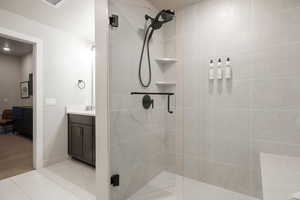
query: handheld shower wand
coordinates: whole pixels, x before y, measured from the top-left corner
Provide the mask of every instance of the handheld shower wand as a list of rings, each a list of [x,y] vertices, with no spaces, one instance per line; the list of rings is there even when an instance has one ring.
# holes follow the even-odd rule
[[[171,10],[162,10],[157,14],[155,18],[153,18],[149,15],[145,15],[146,22],[147,21],[151,21],[150,25],[146,28],[145,36],[144,38],[142,50],[140,59],[139,64],[139,80],[142,86],[142,87],[147,88],[150,86],[152,79],[151,59],[150,52],[150,41],[153,35],[154,31],[158,30],[166,23],[172,21],[175,15],[175,11]],[[146,45],[147,45],[147,56],[148,62],[149,78],[147,82],[145,84],[142,78],[142,66],[144,53]]]

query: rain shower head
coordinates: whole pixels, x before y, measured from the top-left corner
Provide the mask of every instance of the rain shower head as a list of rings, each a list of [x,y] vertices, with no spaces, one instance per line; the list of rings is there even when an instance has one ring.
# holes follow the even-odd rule
[[[172,21],[175,15],[175,11],[173,10],[163,10],[163,12],[161,14],[162,19],[163,19],[167,22]]]
[[[156,30],[160,29],[163,25],[164,24],[168,22],[172,21],[175,16],[175,11],[170,9],[166,10],[164,9],[157,14],[155,18],[153,18],[148,15],[145,16],[145,19],[148,20],[150,19],[151,20],[151,24],[150,26],[155,30]]]

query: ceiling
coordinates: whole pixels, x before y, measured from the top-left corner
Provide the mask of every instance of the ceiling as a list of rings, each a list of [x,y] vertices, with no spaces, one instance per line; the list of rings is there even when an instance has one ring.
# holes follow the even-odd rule
[[[33,48],[34,47],[30,44],[28,44],[12,40],[1,37],[0,38],[0,53],[8,55],[19,56],[23,56],[28,54],[32,52]],[[5,45],[9,45],[7,46],[12,50],[9,52],[7,52],[3,50],[3,48]]]
[[[202,0],[148,0],[153,3],[153,5],[157,7],[158,8],[165,9],[163,8],[168,8],[173,9],[181,7],[185,5],[201,1]]]
[[[79,37],[87,40],[93,42],[95,37],[94,20],[94,0],[67,0],[63,3],[57,8],[48,4],[43,0],[0,0],[0,9],[4,9],[17,14],[25,17],[56,28],[76,35]]]
[[[0,0],[0,9],[4,9],[31,19],[39,22],[56,28],[76,35],[81,38],[82,38],[91,42],[95,42],[95,21],[94,17],[95,13],[95,0],[66,0],[57,8],[46,3],[45,4],[45,0]],[[168,8],[172,9],[184,6],[184,5],[196,2],[202,0],[148,0],[151,2],[158,8]]]

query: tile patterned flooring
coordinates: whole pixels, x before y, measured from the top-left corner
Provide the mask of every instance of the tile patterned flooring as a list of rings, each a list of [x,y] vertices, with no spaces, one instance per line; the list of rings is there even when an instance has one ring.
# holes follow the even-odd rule
[[[78,163],[74,161],[69,160],[64,162],[39,170],[30,171],[30,172],[0,181],[0,200],[96,200],[96,196],[92,192],[95,191],[95,174],[94,169],[88,167]]]
[[[172,173],[166,172],[162,172],[136,193],[130,198],[127,200],[183,200],[220,200],[258,200],[258,199],[242,194],[231,191],[212,185],[204,183],[188,178],[183,177]]]
[[[30,172],[10,178],[0,181],[0,200],[82,200],[96,200],[95,194],[96,190],[95,169],[80,163],[72,160],[70,160],[39,170]],[[142,188],[130,198],[127,200],[180,200],[184,199],[189,200],[197,200],[201,199],[206,200],[257,200],[257,199],[241,194],[223,189],[212,185],[207,184],[167,172],[162,172]]]

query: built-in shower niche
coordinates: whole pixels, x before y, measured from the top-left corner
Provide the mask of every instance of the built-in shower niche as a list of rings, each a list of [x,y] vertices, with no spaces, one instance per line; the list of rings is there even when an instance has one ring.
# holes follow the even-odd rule
[[[159,90],[167,92],[176,92],[178,65],[179,61],[177,53],[177,48],[176,43],[177,45],[176,36],[176,15],[174,19],[172,22],[171,22],[165,25],[163,31],[162,29],[163,39],[163,46],[164,50],[163,55],[162,57],[157,57],[155,60],[162,74],[162,79],[157,81],[156,84]]]
[[[176,88],[176,79],[175,81],[176,75],[175,73],[176,69],[176,64],[178,61],[178,59],[174,58],[160,58],[156,59],[156,61],[158,64],[163,75],[163,80],[156,81],[155,85],[161,89],[166,89],[164,90],[170,89],[174,89],[175,86]]]

